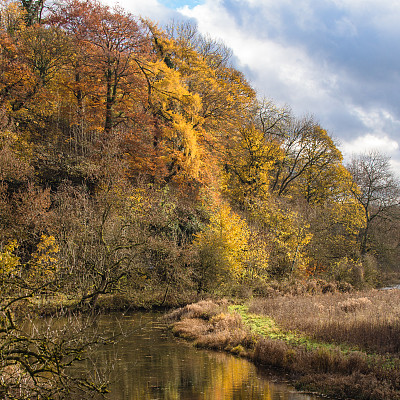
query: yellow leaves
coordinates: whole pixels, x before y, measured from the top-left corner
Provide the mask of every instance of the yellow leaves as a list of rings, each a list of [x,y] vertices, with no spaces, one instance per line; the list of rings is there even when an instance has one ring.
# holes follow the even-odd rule
[[[308,264],[308,259],[306,249],[313,236],[310,231],[310,227],[299,213],[290,209],[282,208],[270,198],[269,201],[261,201],[253,202],[250,208],[251,214],[255,224],[258,224],[261,232],[264,232],[265,238],[268,241],[270,249],[270,260],[272,255],[275,263],[286,272],[290,272],[303,273]]]
[[[201,125],[202,119],[199,113],[201,106],[201,99],[199,95],[195,93],[191,93],[186,86],[180,72],[174,69],[168,68],[164,62],[160,61],[149,64],[149,69],[152,88],[151,103],[164,118],[166,121],[163,131],[163,136],[164,142],[168,149],[169,159],[168,161],[170,165],[175,164],[179,170],[179,174],[190,180],[191,178],[198,179],[202,165],[201,160],[203,152],[201,144],[199,142],[199,131],[196,127]]]
[[[265,279],[268,275],[268,271],[270,254],[266,248],[266,244],[261,241],[263,240],[257,240],[256,233],[252,232],[246,264],[246,269],[243,275],[244,279],[248,279],[253,280],[257,278]]]
[[[19,258],[14,254],[14,250],[16,250],[18,246],[16,240],[12,240],[5,246],[2,252],[0,252],[0,272],[2,276],[7,276],[11,274],[16,271],[16,268],[19,264]]]
[[[172,119],[173,115],[170,113],[177,112],[187,116],[193,116],[198,113],[201,108],[201,99],[198,94],[190,92],[185,84],[180,72],[176,70],[168,68],[163,61],[158,61],[149,64],[149,68],[152,85],[153,95],[152,102],[157,104],[158,103],[164,113]]]
[[[0,0],[0,28],[10,34],[14,33],[15,31],[23,29],[25,25],[24,22],[24,16],[26,13],[26,11],[22,9],[19,2],[6,0]]]
[[[332,204],[330,217],[333,223],[340,224],[344,227],[346,233],[351,236],[355,239],[361,229],[365,228],[366,224],[366,219],[364,210],[360,204],[354,199],[350,199],[345,203],[336,203]]]
[[[46,280],[53,279],[58,266],[58,258],[59,248],[54,237],[46,235],[42,235],[39,243],[38,243],[36,251],[32,254],[31,259],[24,267],[23,269],[20,263],[20,258],[14,254],[18,246],[17,241],[13,240],[8,243],[0,254],[0,272],[2,277],[9,277],[26,269],[27,273],[27,278],[30,282],[35,284]]]
[[[32,255],[29,266],[30,278],[35,281],[39,281],[43,279],[52,279],[58,267],[58,258],[59,248],[55,238],[52,236],[42,235],[39,243],[38,243],[36,251]]]
[[[301,249],[310,242],[312,235],[308,232],[309,226],[302,221],[301,216],[297,213],[298,212],[276,208],[266,214],[264,220],[269,226],[274,236],[274,241],[280,248],[284,249],[289,259],[293,260],[298,254]]]
[[[146,215],[146,213],[150,210],[150,206],[148,201],[147,199],[146,190],[142,188],[133,188],[131,194],[128,198],[129,205],[130,211],[134,216],[141,216]]]
[[[203,231],[196,236],[195,245],[199,251],[202,265],[202,268],[213,271],[219,281],[239,278],[245,267],[245,263],[247,259],[248,245],[250,234],[246,222],[235,213],[231,209],[227,204],[223,204],[214,210],[209,223]]]
[[[239,204],[243,204],[247,198],[256,197],[265,199],[269,196],[270,174],[277,161],[282,158],[282,153],[277,143],[267,140],[262,132],[253,125],[249,125],[239,129],[237,137],[232,141],[227,155],[225,172],[226,188],[227,193],[231,199]]]

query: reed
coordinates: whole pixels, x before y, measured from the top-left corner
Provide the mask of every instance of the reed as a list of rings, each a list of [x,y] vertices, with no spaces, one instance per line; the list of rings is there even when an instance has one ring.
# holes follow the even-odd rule
[[[330,343],[345,344],[365,351],[383,354],[389,353],[395,355],[400,354],[400,290],[372,290],[367,292],[351,293],[332,293],[323,295],[305,296],[280,296],[272,298],[255,299],[249,307],[249,312],[269,316],[284,330],[296,331],[313,339]]]

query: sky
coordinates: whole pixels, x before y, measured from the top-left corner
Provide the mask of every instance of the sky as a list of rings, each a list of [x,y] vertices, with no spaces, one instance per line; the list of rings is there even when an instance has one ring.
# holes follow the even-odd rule
[[[198,26],[199,31],[223,42],[233,50],[235,67],[243,72],[260,97],[271,100],[277,105],[290,107],[294,115],[300,118],[310,114],[336,141],[347,161],[355,154],[376,150],[391,157],[392,170],[400,177],[400,0],[119,0],[118,4],[133,14],[151,19],[162,27],[173,21],[191,21]],[[111,5],[117,4],[117,0],[104,0]]]

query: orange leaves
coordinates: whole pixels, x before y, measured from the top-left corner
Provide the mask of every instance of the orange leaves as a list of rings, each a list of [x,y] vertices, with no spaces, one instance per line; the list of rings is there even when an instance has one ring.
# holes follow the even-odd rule
[[[108,7],[96,2],[74,0],[57,9],[50,19],[51,23],[57,26],[66,32],[74,45],[74,50],[67,66],[69,72],[68,79],[64,83],[73,93],[77,101],[77,111],[81,114],[88,108],[95,112],[97,120],[101,122],[105,132],[110,133],[118,124],[135,118],[135,113],[140,109],[140,105],[145,106],[146,98],[146,88],[144,78],[138,65],[142,62],[149,59],[149,44],[145,34],[133,16],[117,8],[112,10]]]

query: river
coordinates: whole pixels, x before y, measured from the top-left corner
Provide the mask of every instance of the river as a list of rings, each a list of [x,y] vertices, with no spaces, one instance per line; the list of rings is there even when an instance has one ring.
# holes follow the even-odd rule
[[[105,335],[123,332],[116,344],[99,347],[84,367],[85,373],[103,374],[110,377],[110,394],[107,399],[118,400],[228,400],[316,400],[320,397],[303,394],[295,391],[293,387],[276,381],[273,376],[261,371],[252,363],[244,359],[224,353],[197,349],[185,342],[174,338],[167,330],[157,314],[147,313],[136,313],[128,315],[105,315],[98,318],[97,331]]]

